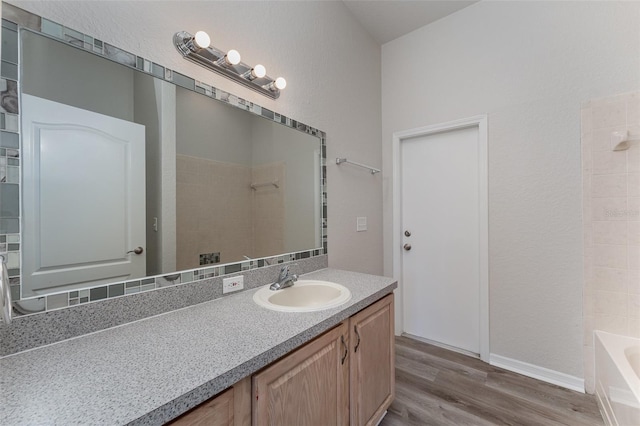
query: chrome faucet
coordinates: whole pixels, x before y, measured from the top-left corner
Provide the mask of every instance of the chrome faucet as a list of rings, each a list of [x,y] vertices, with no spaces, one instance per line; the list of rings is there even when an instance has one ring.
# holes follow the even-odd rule
[[[289,265],[282,267],[277,281],[270,285],[270,290],[274,291],[286,288],[294,285],[298,278],[295,274],[289,276]]]

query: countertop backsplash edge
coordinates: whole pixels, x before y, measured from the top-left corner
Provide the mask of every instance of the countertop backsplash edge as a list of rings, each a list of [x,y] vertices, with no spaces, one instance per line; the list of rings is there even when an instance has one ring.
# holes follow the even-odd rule
[[[222,281],[225,276],[220,276],[188,283],[175,285],[141,293],[133,294],[30,315],[16,317],[10,326],[0,323],[0,358],[28,350],[121,325],[168,312],[206,302],[225,296],[222,292]],[[292,273],[304,274],[328,267],[328,255],[322,255],[267,267],[229,274],[227,276],[244,275],[244,290],[260,287],[273,281],[277,276],[281,267],[286,264],[290,265]]]

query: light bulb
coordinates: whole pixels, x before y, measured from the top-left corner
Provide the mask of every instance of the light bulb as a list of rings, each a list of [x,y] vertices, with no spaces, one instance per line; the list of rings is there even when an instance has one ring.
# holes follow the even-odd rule
[[[232,49],[227,52],[227,53],[225,57],[226,62],[231,65],[236,65],[241,62],[241,57],[238,51],[233,49]]]
[[[285,79],[282,77],[278,77],[275,81],[275,87],[281,90],[285,88],[287,83]]]
[[[263,65],[259,64],[256,64],[251,71],[251,74],[256,78],[262,78],[266,76],[266,69]]]
[[[207,48],[211,45],[210,44],[211,41],[209,36],[206,32],[202,31],[197,31],[199,32],[196,32],[194,37],[194,41],[197,47],[202,48]]]

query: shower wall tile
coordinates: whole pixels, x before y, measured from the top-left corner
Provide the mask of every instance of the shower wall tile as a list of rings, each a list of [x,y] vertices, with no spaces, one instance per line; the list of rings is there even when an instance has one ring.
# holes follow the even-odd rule
[[[598,175],[591,176],[591,196],[595,198],[612,197],[626,197],[627,193],[627,177],[626,172],[622,174]]]
[[[584,104],[581,113],[582,123],[583,217],[585,276],[583,296],[584,364],[586,390],[592,393],[594,389],[593,354],[593,330],[600,330],[618,334],[640,337],[640,144],[633,142],[628,150],[614,152],[612,149],[617,140],[611,136],[613,132],[628,132],[633,135],[640,135],[640,91],[590,101]]]
[[[640,220],[640,197],[628,197],[628,214],[629,220]]]
[[[630,221],[626,224],[628,224],[628,243],[632,245],[640,245],[640,221]]]
[[[630,197],[640,197],[640,173],[627,173],[627,195]]]
[[[598,244],[619,244],[626,245],[627,243],[628,227],[627,222],[621,221],[598,221],[592,223],[592,242]]]
[[[612,245],[594,244],[594,265],[597,266],[626,269],[628,267],[627,258],[627,246],[623,245]]]
[[[585,145],[585,137],[589,136],[588,137],[589,141],[591,139],[591,135],[593,131],[592,120],[592,112],[590,107],[590,103],[585,103],[582,108],[580,114],[581,112],[581,132],[583,143],[583,148]],[[590,149],[590,143],[589,146]]]
[[[617,97],[610,99],[600,101],[592,103],[592,114],[593,130],[598,129],[617,126],[626,126],[626,114],[627,100],[622,96],[617,96]]]
[[[592,294],[595,298],[594,310],[595,314],[610,314],[614,312],[622,316],[628,316],[627,305],[628,296],[626,292],[617,292],[601,291],[597,290]]]
[[[625,173],[627,170],[627,157],[626,152],[622,151],[615,152],[603,151],[601,152],[591,153],[592,159],[592,170],[594,175],[617,173]]]
[[[640,246],[636,245],[628,245],[628,266],[629,270],[640,270]]]
[[[640,126],[640,93],[633,93],[628,96],[627,102],[627,125],[636,125]]]
[[[628,318],[626,315],[608,314],[600,313],[595,315],[595,330],[599,330],[615,334],[626,335],[628,328]]]
[[[629,294],[627,298],[628,302],[628,309],[627,311],[630,319],[640,319],[640,294]]]
[[[634,318],[630,317],[628,321],[628,336],[636,338],[640,338],[640,318]]]
[[[598,289],[608,291],[627,292],[627,285],[629,277],[629,272],[625,269],[616,269],[612,268],[594,267],[594,273],[593,286]]]
[[[623,126],[617,126],[619,127],[607,128],[603,128],[595,129],[592,134],[591,141],[591,149],[594,153],[597,152],[609,152],[611,143],[611,136],[613,132],[622,132],[627,129]]]
[[[640,171],[640,145],[637,144],[633,145],[626,151],[627,155],[627,172],[636,172]]]
[[[640,294],[640,271],[638,270],[629,270],[628,272],[629,276],[628,285],[628,290],[629,294]]]
[[[590,198],[591,208],[591,217],[593,221],[625,221],[628,202],[627,198],[623,197],[619,197],[615,198]]]

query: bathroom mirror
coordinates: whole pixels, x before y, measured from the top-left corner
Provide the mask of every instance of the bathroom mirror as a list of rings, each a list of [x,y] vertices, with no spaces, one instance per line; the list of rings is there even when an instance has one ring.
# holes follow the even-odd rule
[[[326,253],[324,173],[324,133],[161,67],[102,42],[96,55],[97,40],[92,39],[87,50],[87,36],[72,32],[81,44],[66,36],[73,30],[61,27],[60,39],[28,29],[15,28],[20,46],[20,72],[21,178],[20,289],[17,310],[23,313],[54,308],[64,296],[70,305],[127,294],[130,287],[140,291]],[[46,307],[25,299],[47,299]],[[13,29],[3,22],[3,35]]]

